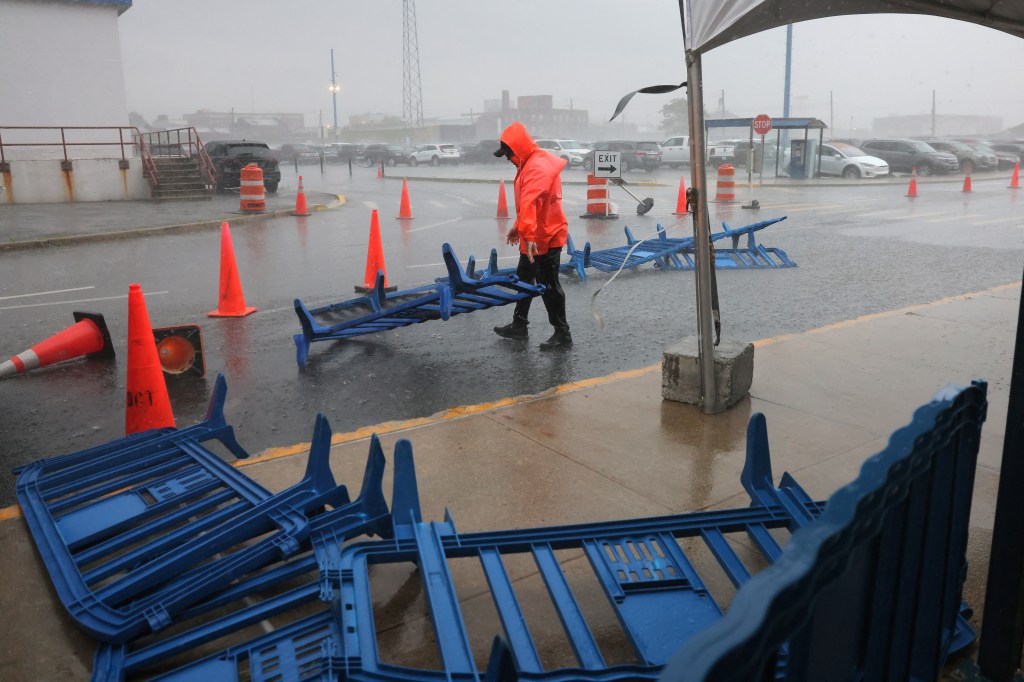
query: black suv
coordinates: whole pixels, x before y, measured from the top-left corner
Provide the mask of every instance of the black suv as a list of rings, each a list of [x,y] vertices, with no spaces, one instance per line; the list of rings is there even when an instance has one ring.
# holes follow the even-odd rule
[[[240,187],[240,172],[243,167],[251,163],[257,164],[263,171],[264,186],[267,192],[277,192],[281,177],[279,164],[266,143],[244,140],[221,140],[207,142],[204,147],[214,166],[216,189],[220,191]]]
[[[876,139],[864,141],[860,146],[862,150],[887,162],[891,171],[908,172],[915,168],[920,176],[928,176],[934,173],[958,172],[959,168],[959,161],[953,154],[938,151],[925,142],[917,140],[900,138],[902,139]]]
[[[383,163],[389,166],[395,166],[400,163],[408,164],[409,160],[409,156],[410,152],[405,148],[399,145],[378,143],[369,144],[364,148],[362,156],[372,164],[378,164]]]
[[[474,144],[467,144],[463,146],[463,163],[495,163],[500,160],[492,154],[501,147],[499,140],[493,139],[486,139]]]

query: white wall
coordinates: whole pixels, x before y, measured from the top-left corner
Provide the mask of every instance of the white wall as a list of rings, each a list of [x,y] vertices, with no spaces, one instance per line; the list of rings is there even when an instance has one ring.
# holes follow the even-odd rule
[[[61,170],[61,162],[56,159],[41,160],[18,160],[10,162],[11,172],[0,175],[0,204],[50,203],[92,201],[141,200],[149,199],[151,195],[150,185],[143,175],[141,161],[137,159],[130,159],[128,169],[120,170],[118,159],[80,159],[72,161],[72,171],[67,174]]]
[[[128,118],[118,27],[118,7],[109,5],[32,0],[0,0],[0,126],[127,126]],[[7,149],[3,152],[8,160],[22,158],[64,158],[60,147],[26,147]],[[120,150],[114,147],[70,147],[69,158],[120,158]],[[19,141],[52,142],[60,140],[59,133],[22,133],[0,130],[4,143]],[[73,131],[68,141],[110,141],[118,139],[116,131]]]

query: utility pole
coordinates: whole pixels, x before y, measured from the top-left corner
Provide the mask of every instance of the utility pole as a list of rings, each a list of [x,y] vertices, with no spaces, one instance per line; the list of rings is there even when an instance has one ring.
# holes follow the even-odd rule
[[[788,23],[786,33],[786,47],[785,68],[784,91],[783,118],[788,119],[790,115],[791,83],[792,50],[793,34],[793,25]],[[788,129],[784,129],[780,131],[781,135],[781,145],[784,150],[788,145]]]
[[[834,131],[834,106],[833,93],[830,89],[830,119],[829,128]]]
[[[415,0],[403,0],[403,119],[407,125],[422,126],[423,118],[422,91],[418,47]]]
[[[337,74],[335,70],[334,55],[334,50],[332,47],[330,51],[331,59],[331,84],[329,88],[332,93],[333,104],[334,138],[337,142],[339,138],[338,125],[337,100],[337,94],[340,89],[336,81]]]
[[[932,97],[931,120],[931,136],[934,137],[936,136],[936,92],[933,88]]]

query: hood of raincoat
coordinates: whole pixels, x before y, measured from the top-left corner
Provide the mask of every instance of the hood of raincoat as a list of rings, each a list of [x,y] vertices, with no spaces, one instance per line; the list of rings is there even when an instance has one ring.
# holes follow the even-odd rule
[[[521,167],[525,160],[539,149],[539,148],[524,126],[519,122],[513,122],[501,134],[500,141],[506,144],[514,153],[512,161],[518,166]]]

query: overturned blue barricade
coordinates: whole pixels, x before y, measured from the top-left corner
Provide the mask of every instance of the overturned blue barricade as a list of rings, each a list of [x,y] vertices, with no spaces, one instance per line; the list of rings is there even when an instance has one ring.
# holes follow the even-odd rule
[[[514,303],[520,300],[541,295],[545,287],[520,281],[514,274],[493,275],[486,272],[479,278],[469,277],[458,262],[450,246],[446,243],[441,251],[449,275],[425,286],[384,294],[383,277],[380,272],[373,290],[366,296],[309,310],[299,298],[293,302],[303,332],[294,336],[299,367],[305,366],[310,344],[315,341],[340,340],[406,326],[432,320],[447,320],[456,315]],[[328,326],[319,323],[316,317],[331,314],[349,315],[349,318]],[[496,253],[492,260],[496,265]]]
[[[727,617],[689,641],[672,660],[661,679],[667,682],[744,682],[779,677],[785,664],[785,680],[812,682],[819,680],[937,680],[946,656],[971,643],[975,634],[958,613],[966,567],[967,536],[981,425],[986,415],[986,382],[975,381],[970,388],[942,390],[932,402],[917,410],[912,423],[894,433],[885,449],[865,462],[857,479],[833,494],[821,518],[795,535],[781,558],[737,593]],[[786,662],[778,658],[780,647],[789,653]]]
[[[120,644],[102,644],[95,654],[92,682],[122,682],[128,679],[173,679],[179,682],[208,682],[212,680],[337,680],[339,668],[336,657],[342,637],[337,589],[343,543],[358,533],[352,530],[360,524],[368,531],[392,538],[393,521],[380,494],[380,480],[376,477],[365,479],[359,500],[375,500],[376,513],[349,515],[338,509],[318,517],[312,522],[307,543],[312,550],[257,573],[249,574],[176,615],[173,629]],[[395,444],[392,513],[402,518],[419,517],[419,502],[409,441],[402,439]],[[383,462],[383,453],[376,435],[371,438],[370,457]]]
[[[453,680],[713,680],[794,679],[932,679],[945,656],[973,640],[960,599],[973,474],[985,404],[984,382],[967,389],[948,389],[915,413],[913,422],[895,433],[888,446],[865,464],[860,477],[825,504],[812,501],[788,473],[774,485],[765,422],[759,413],[750,420],[742,482],[751,500],[748,507],[623,521],[459,534],[448,514],[443,522],[422,522],[409,442],[396,444],[391,540],[345,544],[329,524],[315,525],[310,535],[312,553],[238,582],[179,617],[193,619],[162,636],[98,649],[93,680],[118,680],[159,673],[165,679],[202,681],[213,679],[315,679],[420,681]],[[431,620],[424,640],[436,644],[439,666],[419,668],[382,659],[371,576],[387,566],[409,566],[408,592],[422,595]],[[577,663],[546,666],[518,578],[536,571]],[[630,647],[633,660],[608,660],[588,604],[579,600],[569,569],[584,570],[576,555],[583,555]],[[460,559],[472,559],[483,575],[460,574],[488,592],[498,620],[482,633],[474,620],[467,621],[452,567]],[[708,554],[738,591],[726,616],[708,589]],[[472,642],[501,639],[485,674]],[[750,561],[771,565],[751,578]],[[252,627],[272,621],[273,631]],[[524,567],[517,554],[533,563]]]
[[[312,517],[346,520],[337,530],[348,536],[380,531],[381,517],[388,518],[380,488],[384,465],[382,453],[370,451],[361,498],[352,503],[345,486],[336,484],[329,468],[330,429],[322,415],[318,417],[305,474],[300,483],[273,495],[203,444],[215,438],[238,457],[247,457],[223,417],[226,383],[219,375],[205,422],[185,429],[167,429],[131,436],[103,446],[23,466],[16,485],[17,498],[60,600],[75,621],[100,641],[117,642],[159,631],[171,625],[177,615],[246,574],[302,552],[312,528]]]

